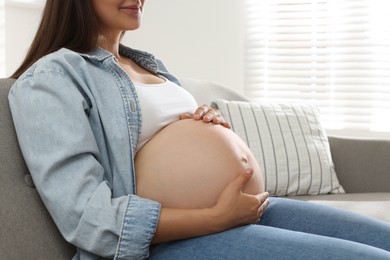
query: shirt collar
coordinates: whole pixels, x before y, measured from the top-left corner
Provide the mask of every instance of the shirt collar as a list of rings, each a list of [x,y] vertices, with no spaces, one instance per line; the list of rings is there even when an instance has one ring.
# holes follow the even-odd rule
[[[150,53],[130,48],[121,44],[120,43],[119,49],[119,53],[124,56],[129,58],[135,62],[142,67],[152,72],[157,73],[158,71],[158,65],[156,60],[154,56]],[[89,59],[93,59],[95,60],[102,61],[108,58],[113,57],[113,54],[100,47],[98,47],[93,50],[87,53],[80,53],[80,55]]]

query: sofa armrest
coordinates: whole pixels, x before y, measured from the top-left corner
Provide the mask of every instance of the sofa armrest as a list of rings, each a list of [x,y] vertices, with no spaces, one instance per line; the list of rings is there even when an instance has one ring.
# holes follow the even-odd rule
[[[343,137],[329,136],[329,141],[333,160],[338,178],[341,184],[347,193],[378,192],[390,192],[390,140],[386,140],[355,138],[347,138]]]

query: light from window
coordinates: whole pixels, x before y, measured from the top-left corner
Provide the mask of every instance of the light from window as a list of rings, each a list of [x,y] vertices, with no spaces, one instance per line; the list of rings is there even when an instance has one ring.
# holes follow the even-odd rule
[[[375,135],[379,132],[390,132],[390,16],[388,12],[390,4],[387,0],[247,0],[247,26],[245,56],[245,94],[259,102],[305,102],[314,104],[320,108],[323,123],[327,130],[342,134],[354,134]]]

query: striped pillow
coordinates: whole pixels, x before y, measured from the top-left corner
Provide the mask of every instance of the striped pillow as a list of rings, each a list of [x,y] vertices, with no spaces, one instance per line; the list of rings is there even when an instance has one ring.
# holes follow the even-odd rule
[[[214,103],[218,108],[225,119],[231,123],[233,131],[237,134],[246,142],[257,159],[263,171],[266,189],[272,196],[305,195],[312,195],[332,193],[345,193],[337,178],[331,156],[327,137],[319,121],[318,111],[314,106],[306,105],[261,104],[252,102],[217,100]]]

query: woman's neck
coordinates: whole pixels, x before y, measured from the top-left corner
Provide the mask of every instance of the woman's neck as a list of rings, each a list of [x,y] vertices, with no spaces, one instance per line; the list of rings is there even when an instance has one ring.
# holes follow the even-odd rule
[[[120,35],[114,35],[116,36],[110,35],[111,36],[105,35],[101,35],[99,38],[98,42],[98,46],[113,54],[113,55],[119,59],[120,57],[119,53]]]

